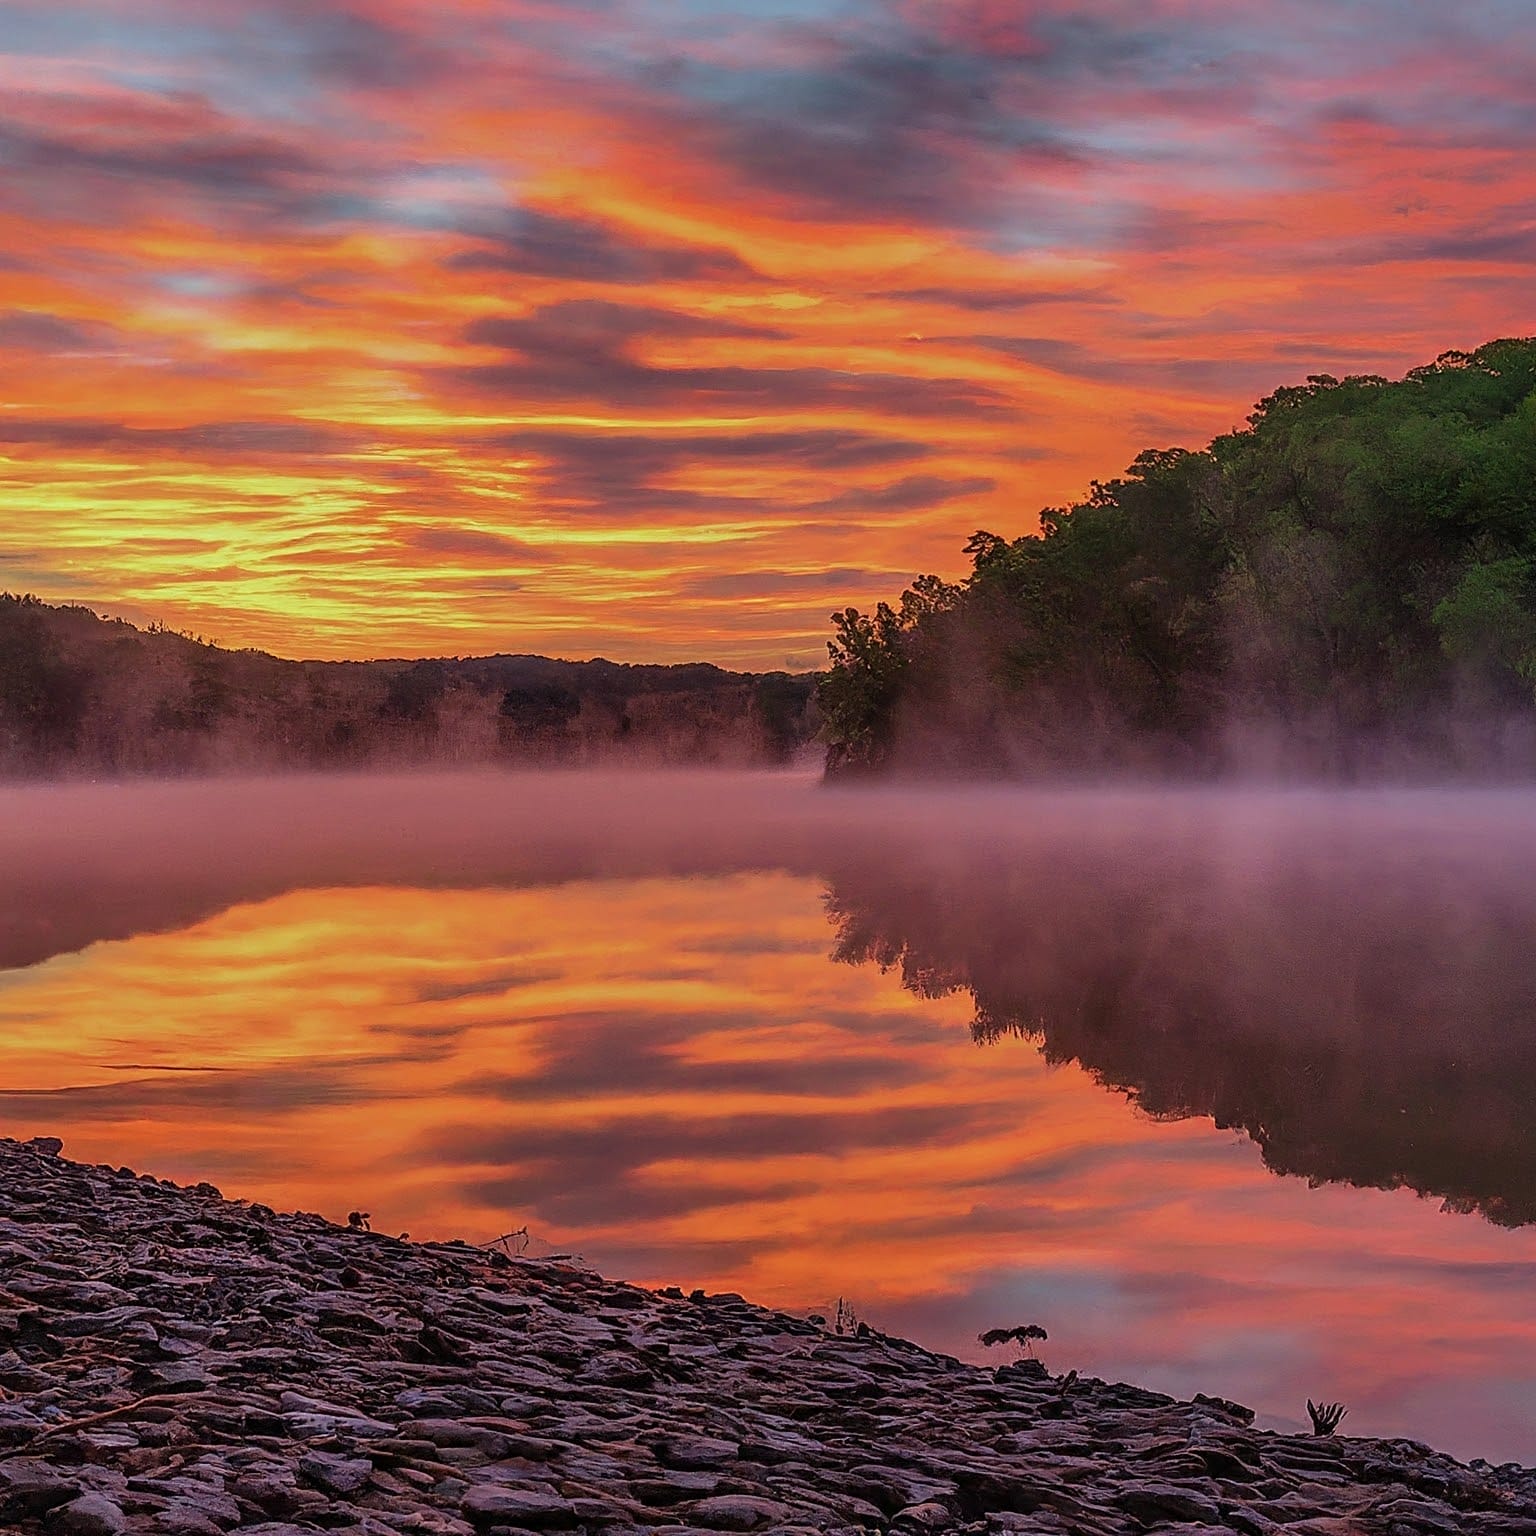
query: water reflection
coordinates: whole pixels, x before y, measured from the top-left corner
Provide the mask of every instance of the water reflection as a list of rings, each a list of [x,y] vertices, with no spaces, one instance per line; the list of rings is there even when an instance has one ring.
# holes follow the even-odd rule
[[[222,1182],[230,1192],[339,1215],[360,1204],[393,1231],[489,1237],[527,1222],[544,1242],[645,1282],[726,1287],[803,1309],[846,1295],[874,1322],[974,1357],[980,1328],[1037,1320],[1051,1329],[1050,1364],[1239,1397],[1293,1424],[1308,1394],[1349,1400],[1352,1430],[1420,1435],[1467,1454],[1529,1458],[1536,1422],[1536,1230],[1498,1224],[1532,1220],[1532,1151],[1519,1106],[1531,1099],[1536,817],[1522,797],[1421,798],[817,795],[806,785],[712,781],[709,820],[697,785],[670,780],[625,805],[573,777],[486,800],[457,783],[338,784],[298,799],[280,786],[226,787],[119,795],[85,791],[0,802],[0,935],[16,968],[0,976],[0,1132],[64,1134],[74,1155]],[[1494,1217],[1450,1217],[1401,1183]]]
[[[1508,1226],[1536,1221],[1536,906],[1529,872],[1506,857],[1464,847],[1454,859],[1422,844],[1365,851],[1348,839],[1344,847],[1302,842],[1215,860],[1208,845],[1161,849],[1156,860],[1127,855],[1126,847],[1080,846],[1070,861],[1022,856],[1019,845],[934,860],[919,853],[890,869],[853,871],[837,880],[828,899],[841,960],[895,969],[906,988],[925,998],[971,993],[978,1042],[1020,1036],[1038,1043],[1049,1061],[1075,1061],[1159,1120],[1203,1116],[1248,1133],[1277,1173],[1390,1189],[1404,1186]]]

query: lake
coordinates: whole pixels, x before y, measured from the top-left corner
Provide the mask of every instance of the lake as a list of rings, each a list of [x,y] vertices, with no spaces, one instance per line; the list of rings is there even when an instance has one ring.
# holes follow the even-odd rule
[[[1246,1401],[1273,1427],[1304,1428],[1307,1397],[1347,1402],[1346,1433],[1413,1436],[1467,1457],[1536,1459],[1536,793],[824,788],[799,775],[549,773],[30,787],[0,790],[0,1134],[61,1134],[70,1156],[219,1184],[227,1194],[341,1218],[362,1207],[381,1231],[524,1243],[644,1284],[737,1290],[762,1303],[832,1316],[840,1299],[870,1325],[979,1361],[984,1328],[1040,1323],[1048,1366]]]

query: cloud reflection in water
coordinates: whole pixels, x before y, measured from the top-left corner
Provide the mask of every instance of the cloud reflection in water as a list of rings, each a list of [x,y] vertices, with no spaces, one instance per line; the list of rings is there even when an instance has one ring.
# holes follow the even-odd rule
[[[430,783],[366,791],[350,813],[312,805],[281,838],[258,791],[244,820],[224,826],[215,785],[191,792],[201,843],[192,852],[129,830],[135,792],[75,791],[60,848],[100,817],[92,861],[21,864],[33,952],[0,990],[7,1053],[0,1130],[64,1134],[74,1155],[220,1182],[232,1193],[339,1214],[363,1201],[383,1227],[485,1238],[527,1221],[546,1243],[642,1281],[730,1288],[796,1308],[847,1296],[876,1323],[976,1357],[979,1328],[1036,1320],[1051,1328],[1048,1362],[1178,1390],[1225,1392],[1292,1420],[1307,1394],[1345,1397],[1358,1431],[1408,1433],[1468,1454],[1527,1455],[1536,1409],[1532,1161],[1521,1107],[1532,1095],[1532,812],[1520,797],[1423,798],[1040,796],[817,796],[806,785],[715,783],[738,824],[717,833],[688,788],[651,795],[639,829],[577,779],[530,788],[500,819]],[[0,817],[0,845],[47,844],[36,815]],[[1445,1214],[1414,1188],[1512,1224]],[[101,871],[94,904],[71,902],[88,864]],[[416,811],[388,824],[370,793]]]

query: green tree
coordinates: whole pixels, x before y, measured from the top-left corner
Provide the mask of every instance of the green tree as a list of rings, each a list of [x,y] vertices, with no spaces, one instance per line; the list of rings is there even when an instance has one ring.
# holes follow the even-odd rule
[[[1253,724],[1265,725],[1295,767],[1343,774],[1380,760],[1390,742],[1408,743],[1425,765],[1454,756],[1457,714],[1470,706],[1531,709],[1536,650],[1536,340],[1498,340],[1470,352],[1450,352],[1401,379],[1315,375],[1261,399],[1242,430],[1219,437],[1201,452],[1165,448],[1142,453],[1121,478],[1094,484],[1081,502],[1040,512],[1037,530],[1012,539],[981,530],[965,545],[973,570],[957,588],[929,579],[942,604],[837,614],[823,701],[830,743],[829,770],[918,765],[927,756],[983,771],[1230,764]]]
[[[870,616],[850,607],[832,615],[834,638],[827,643],[831,665],[818,685],[818,700],[832,764],[842,772],[870,771],[888,762],[895,741],[897,703],[923,637],[953,608],[960,590],[932,575],[921,576],[902,595],[898,610],[881,601]]]

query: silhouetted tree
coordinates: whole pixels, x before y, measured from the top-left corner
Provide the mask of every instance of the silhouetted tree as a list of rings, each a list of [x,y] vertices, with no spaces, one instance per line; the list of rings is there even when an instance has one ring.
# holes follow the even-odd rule
[[[380,714],[387,718],[414,723],[428,723],[435,719],[436,706],[448,687],[447,669],[440,661],[423,660],[391,675],[387,680],[384,700],[380,706]]]
[[[606,661],[568,662],[528,655],[414,662],[289,662],[253,650],[230,651],[158,624],[142,630],[79,607],[54,607],[31,597],[0,600],[0,774],[73,772],[124,773],[441,762],[459,765],[519,758],[574,762],[607,753],[654,762],[767,763],[781,761],[809,740],[814,728],[811,676],[732,674],[709,664],[628,666]]]
[[[564,734],[581,713],[581,700],[573,693],[557,684],[507,689],[503,695],[498,712],[506,730],[517,739],[524,742],[547,742]]]
[[[88,703],[89,679],[86,668],[66,661],[45,622],[46,609],[33,598],[0,594],[0,758],[21,767],[40,767],[74,748]]]

